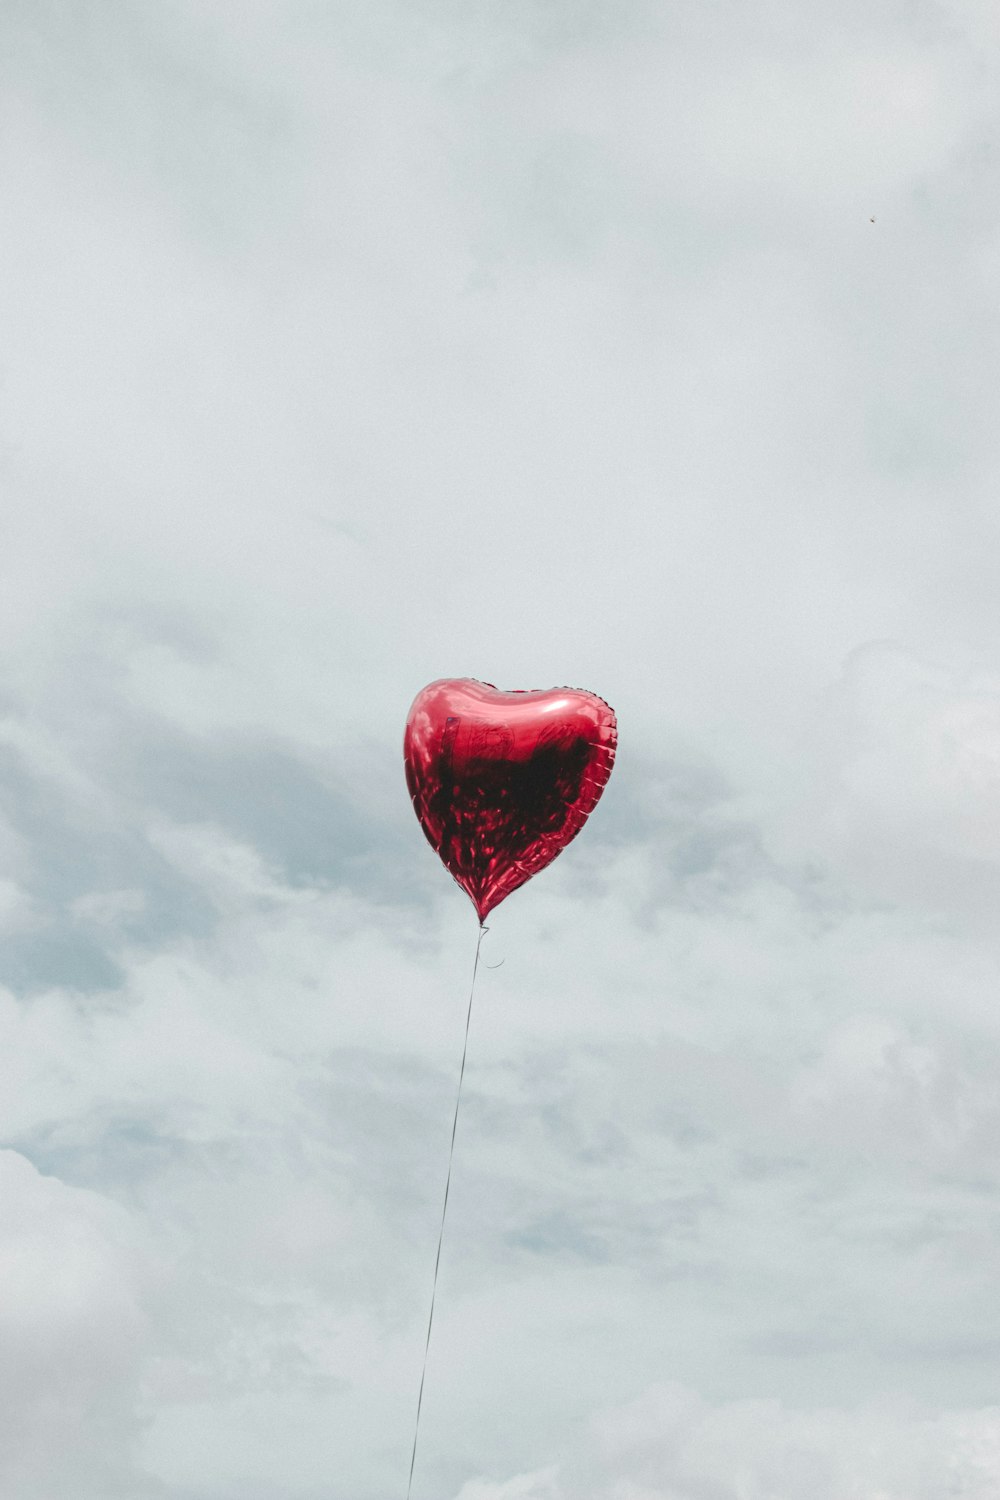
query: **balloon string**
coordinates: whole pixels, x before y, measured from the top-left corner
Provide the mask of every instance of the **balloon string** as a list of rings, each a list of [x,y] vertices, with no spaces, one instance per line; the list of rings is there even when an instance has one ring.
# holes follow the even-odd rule
[[[477,943],[465,1027],[462,1057],[452,1127],[446,1180],[434,1269],[430,1307],[416,1413],[415,1426],[408,1483],[406,1497],[410,1500],[414,1472],[423,1396],[434,1312],[446,1217],[448,1204],[457,1127],[467,1055],[473,1000],[483,938],[489,929],[481,922]]]

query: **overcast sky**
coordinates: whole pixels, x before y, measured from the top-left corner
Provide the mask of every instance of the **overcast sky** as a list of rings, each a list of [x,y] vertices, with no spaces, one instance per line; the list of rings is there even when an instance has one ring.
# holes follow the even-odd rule
[[[619,761],[600,807],[566,854],[494,913],[480,971],[413,1500],[994,1500],[1000,1490],[1000,17],[995,0],[283,0],[1,0],[0,17],[0,1493],[12,1500],[391,1500],[404,1494],[475,926],[472,908],[425,845],[406,796],[400,751],[407,706],[429,679],[470,674],[509,688],[575,684],[603,695],[619,712]]]

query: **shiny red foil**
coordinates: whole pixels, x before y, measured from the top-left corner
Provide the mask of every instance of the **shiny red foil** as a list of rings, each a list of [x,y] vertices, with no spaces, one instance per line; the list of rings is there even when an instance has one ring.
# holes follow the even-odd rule
[[[473,679],[441,679],[419,692],[408,715],[404,740],[404,756],[408,788],[424,834],[451,874],[472,900],[480,921],[513,891],[550,863],[579,832],[601,795],[613,765],[618,735],[613,709],[593,693],[568,688],[507,692]]]

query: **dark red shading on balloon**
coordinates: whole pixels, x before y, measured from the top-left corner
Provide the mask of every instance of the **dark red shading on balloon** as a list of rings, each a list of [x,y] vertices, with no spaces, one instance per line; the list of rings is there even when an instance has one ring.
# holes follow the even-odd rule
[[[604,700],[586,691],[564,688],[541,691],[505,692],[473,679],[439,679],[428,686],[415,698],[407,720],[404,749],[407,783],[419,821],[430,844],[473,903],[481,922],[504,898],[551,862],[579,832],[601,795],[613,765],[617,740],[616,717]]]

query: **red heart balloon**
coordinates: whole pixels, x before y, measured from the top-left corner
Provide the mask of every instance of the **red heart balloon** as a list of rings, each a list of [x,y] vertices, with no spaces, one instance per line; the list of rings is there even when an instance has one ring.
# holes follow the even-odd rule
[[[578,832],[597,803],[611,772],[617,740],[616,718],[609,705],[592,693],[571,689],[505,692],[473,679],[442,679],[424,688],[415,699],[407,720],[404,749],[407,782],[414,808],[428,841],[472,901],[481,922],[504,898],[552,861]]]

